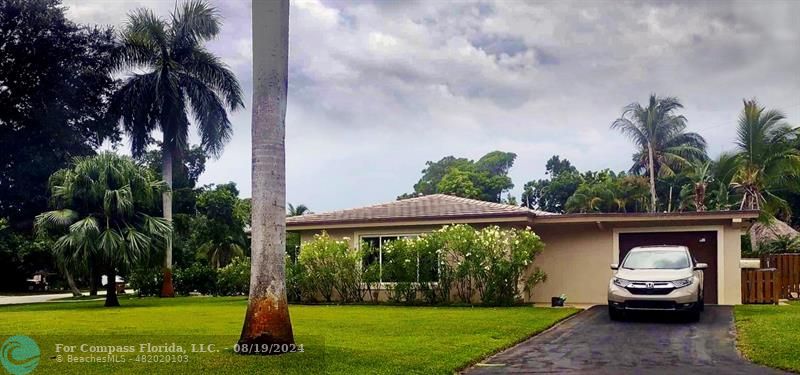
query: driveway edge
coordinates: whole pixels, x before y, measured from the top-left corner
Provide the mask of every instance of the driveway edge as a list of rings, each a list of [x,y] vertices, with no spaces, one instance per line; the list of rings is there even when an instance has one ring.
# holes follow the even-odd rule
[[[474,367],[478,364],[492,358],[501,353],[514,348],[535,337],[555,329],[589,310],[587,307],[575,313],[557,321],[547,328],[539,332],[531,334],[510,345],[499,348],[486,356],[477,359],[462,367],[455,370],[454,374],[461,374],[465,371]]]

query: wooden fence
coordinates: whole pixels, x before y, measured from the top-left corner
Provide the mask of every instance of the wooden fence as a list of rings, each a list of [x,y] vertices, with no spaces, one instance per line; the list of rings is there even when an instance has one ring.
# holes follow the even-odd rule
[[[769,269],[742,269],[742,303],[749,304],[777,304],[780,298],[781,285],[777,270],[773,268]]]
[[[776,268],[779,280],[781,286],[780,291],[780,298],[789,299],[800,297],[800,254],[795,253],[793,254],[776,254],[763,256],[761,259],[761,267],[766,268]]]

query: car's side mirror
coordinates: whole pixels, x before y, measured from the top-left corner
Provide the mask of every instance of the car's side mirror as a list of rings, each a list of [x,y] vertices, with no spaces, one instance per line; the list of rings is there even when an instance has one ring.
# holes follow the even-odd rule
[[[610,265],[611,270],[617,270],[619,267],[619,265],[615,263]]]
[[[695,267],[693,268],[696,270],[704,270],[708,268],[708,265],[705,263],[696,263]]]

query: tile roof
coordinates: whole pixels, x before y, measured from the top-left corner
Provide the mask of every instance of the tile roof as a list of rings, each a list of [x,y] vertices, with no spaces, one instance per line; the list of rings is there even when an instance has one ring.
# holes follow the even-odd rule
[[[287,226],[296,226],[316,224],[403,220],[466,218],[549,215],[553,215],[552,213],[537,211],[522,207],[457,197],[443,194],[433,194],[413,198],[369,206],[344,210],[290,217],[286,219]]]

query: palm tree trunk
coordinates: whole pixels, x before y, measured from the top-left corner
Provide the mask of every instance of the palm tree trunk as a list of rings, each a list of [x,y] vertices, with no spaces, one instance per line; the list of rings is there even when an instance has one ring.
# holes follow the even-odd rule
[[[113,267],[109,267],[109,271],[107,273],[106,296],[104,307],[116,307],[120,306],[117,296],[116,291],[116,272]]]
[[[701,211],[706,211],[705,201],[706,189],[706,184],[702,182],[695,184],[695,197],[694,195],[695,201],[696,211],[703,212]]]
[[[289,0],[255,1],[252,6],[253,50],[254,61],[253,78],[254,84],[252,126],[252,225],[251,239],[252,258],[249,301],[239,344],[290,344],[294,341],[288,306],[285,281],[285,144],[285,119],[287,92]],[[257,353],[262,354],[281,354],[277,353]]]
[[[648,142],[648,152],[649,156],[648,158],[650,181],[651,205],[651,212],[656,212],[657,203],[656,198],[655,180],[654,163],[654,155],[652,146],[652,142]]]
[[[167,191],[162,194],[162,205],[164,218],[171,223],[172,221],[172,176],[173,162],[172,151],[169,146],[165,135],[162,151],[162,176],[168,187]],[[167,238],[165,252],[163,282],[160,297],[175,297],[172,276],[172,233]]]
[[[73,297],[78,297],[82,296],[82,293],[77,286],[74,281],[70,273],[67,269],[68,268],[64,267],[63,270],[65,278],[70,289],[73,295]]]
[[[90,277],[90,291],[89,296],[98,296],[98,290],[101,285],[101,271],[100,271],[96,261],[92,258],[90,261],[90,271],[89,269],[90,274],[89,279]]]
[[[672,207],[673,191],[673,187],[674,186],[670,185],[669,190],[669,194],[668,207],[667,212],[671,212]]]

